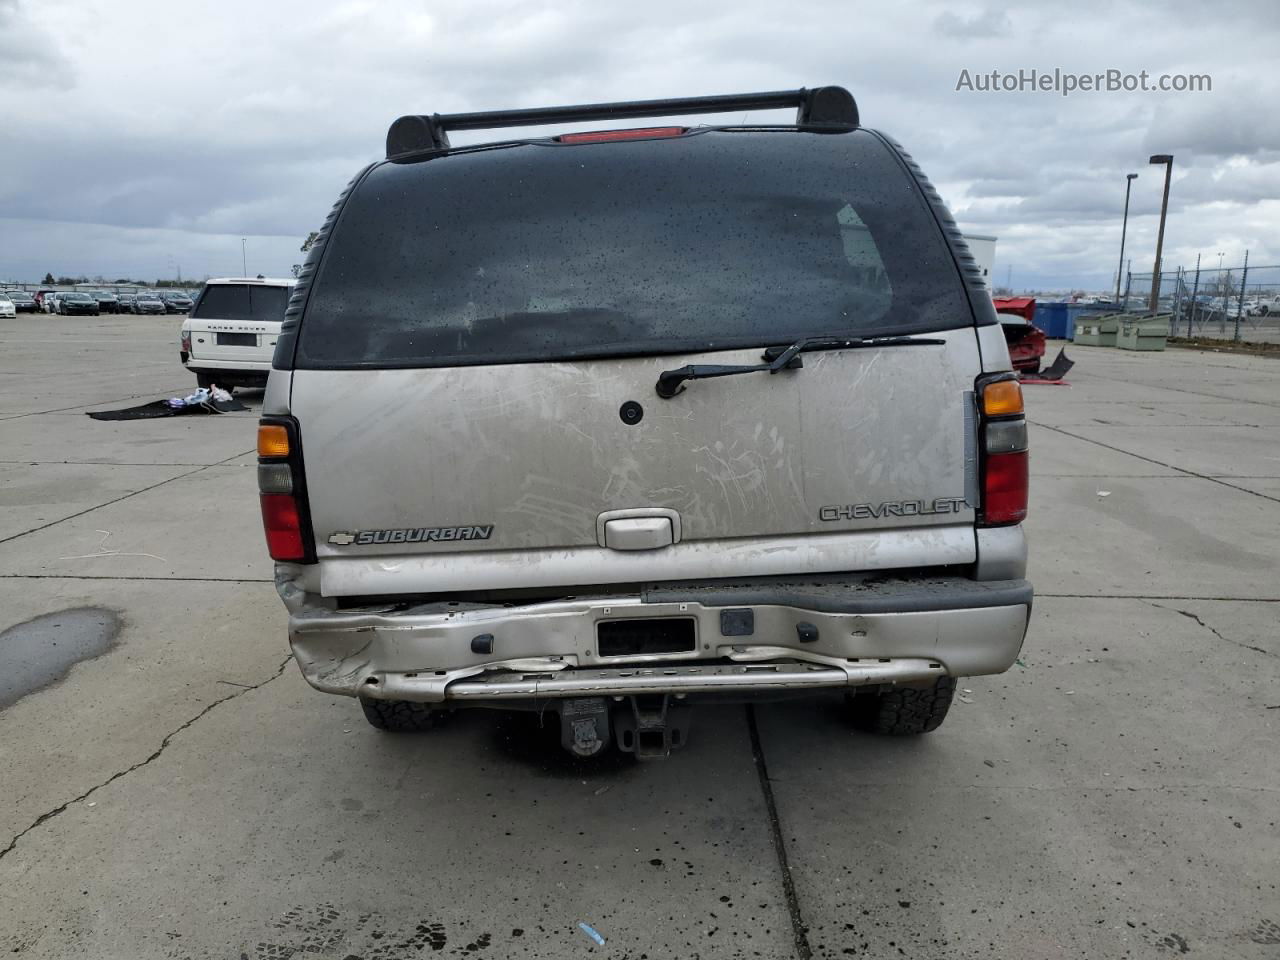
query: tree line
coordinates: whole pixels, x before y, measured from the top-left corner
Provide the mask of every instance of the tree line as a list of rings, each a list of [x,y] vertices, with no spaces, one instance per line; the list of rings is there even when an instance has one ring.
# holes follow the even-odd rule
[[[95,283],[100,284],[141,286],[146,287],[188,287],[201,282],[188,279],[177,278],[167,279],[160,278],[153,281],[140,280],[128,278],[118,278],[114,280],[109,280],[101,276],[96,276],[92,278],[82,275],[78,276],[59,276],[55,278],[51,272],[47,272],[41,282],[45,286],[57,285],[66,286]]]

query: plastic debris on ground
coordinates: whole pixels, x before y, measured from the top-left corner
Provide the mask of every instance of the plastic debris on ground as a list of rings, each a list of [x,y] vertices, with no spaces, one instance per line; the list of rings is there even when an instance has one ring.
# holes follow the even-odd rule
[[[584,922],[579,922],[578,927],[599,946],[605,946],[605,938],[589,925]]]
[[[229,391],[215,385],[210,388],[201,388],[184,397],[173,397],[132,407],[109,411],[95,411],[86,413],[93,419],[107,421],[146,419],[195,414],[217,414],[244,411],[250,409],[233,397]]]
[[[1063,377],[1074,367],[1074,362],[1065,355],[1065,347],[1059,351],[1052,364],[1036,373],[1026,372],[1019,373],[1019,377],[1022,382],[1029,384],[1042,383],[1068,386]]]

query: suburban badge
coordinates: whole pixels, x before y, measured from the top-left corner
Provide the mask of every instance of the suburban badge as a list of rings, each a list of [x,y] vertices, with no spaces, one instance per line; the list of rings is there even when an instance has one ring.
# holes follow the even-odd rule
[[[490,539],[494,526],[490,524],[442,527],[370,530],[351,532],[341,531],[330,534],[327,543],[341,546],[398,543],[445,542]]]

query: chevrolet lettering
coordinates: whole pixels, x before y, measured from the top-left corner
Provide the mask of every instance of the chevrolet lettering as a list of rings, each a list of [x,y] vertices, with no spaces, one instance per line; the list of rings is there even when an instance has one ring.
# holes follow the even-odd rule
[[[820,520],[827,521],[872,519],[888,517],[905,517],[955,513],[966,509],[967,504],[964,498],[939,498],[931,501],[918,500],[902,501],[887,501],[876,504],[864,503],[845,505],[831,505],[822,507],[819,512]]]

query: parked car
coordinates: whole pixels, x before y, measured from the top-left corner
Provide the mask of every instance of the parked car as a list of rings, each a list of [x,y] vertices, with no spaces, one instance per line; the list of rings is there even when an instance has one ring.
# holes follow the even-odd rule
[[[296,282],[292,279],[262,278],[221,278],[207,281],[199,299],[181,328],[180,361],[196,374],[199,386],[217,385],[228,390],[237,387],[263,387],[266,382],[288,301]]]
[[[98,301],[100,311],[104,313],[119,313],[118,299],[116,295],[106,291],[91,291],[89,295]]]
[[[179,291],[161,291],[158,295],[165,304],[166,312],[174,314],[190,312],[193,302],[187,294]]]
[[[1039,371],[1046,351],[1047,341],[1046,334],[1033,324],[1036,302],[1034,298],[1021,298],[1004,297],[992,299],[1005,337],[1013,369],[1034,374]]]
[[[31,294],[25,291],[19,290],[6,291],[6,294],[14,305],[16,312],[28,312],[33,313],[39,311],[39,305]]]
[[[260,504],[296,663],[315,689],[359,699],[368,722],[383,730],[427,730],[447,711],[479,705],[559,714],[561,743],[579,758],[616,746],[639,756],[661,756],[686,741],[693,702],[843,691],[856,726],[884,734],[921,734],[944,722],[959,676],[1005,672],[1020,653],[1033,596],[1026,578],[1027,438],[1020,387],[980,269],[934,188],[894,140],[859,126],[853,98],[841,87],[776,94],[541,110],[546,124],[610,115],[649,116],[795,104],[796,124],[776,127],[658,127],[449,147],[450,116],[407,116],[389,129],[386,159],[358,174],[330,212],[302,270],[275,353],[258,433]],[[484,114],[487,127],[516,126],[528,111]]]
[[[168,312],[163,300],[157,294],[150,292],[140,292],[133,296],[132,305],[132,312],[139,314],[164,314]]]
[[[56,295],[56,310],[61,315],[99,315],[100,311],[98,300],[88,294],[80,292],[61,292]]]
[[[50,289],[40,289],[33,295],[40,312],[49,313],[54,313],[54,295],[57,291]]]
[[[1248,317],[1280,314],[1280,296],[1275,297],[1260,297],[1246,302],[1245,313]]]
[[[134,313],[134,294],[117,294],[118,306],[119,313]]]
[[[11,318],[15,317],[17,312],[14,302],[4,293],[0,291],[0,318]]]

